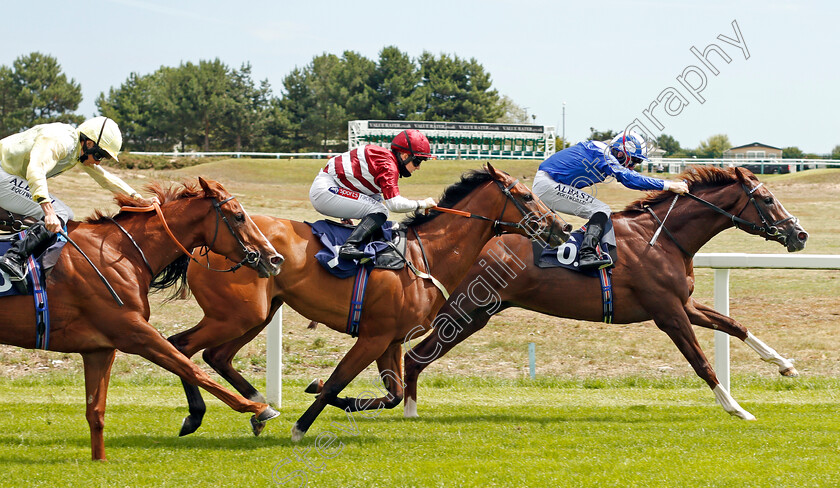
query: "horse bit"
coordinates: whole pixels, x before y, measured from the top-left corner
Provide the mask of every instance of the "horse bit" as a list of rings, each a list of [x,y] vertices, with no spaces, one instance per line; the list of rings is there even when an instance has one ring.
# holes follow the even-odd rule
[[[258,262],[261,254],[257,251],[249,250],[241,239],[236,233],[227,218],[221,210],[221,206],[235,198],[236,197],[232,196],[220,202],[213,199],[212,205],[217,214],[213,240],[209,245],[203,246],[207,250],[204,252],[199,252],[199,256],[207,256],[209,253],[218,236],[219,224],[220,219],[224,222],[239,245],[245,257],[238,263],[226,270],[212,268],[207,264],[202,263],[193,257],[189,251],[177,240],[169,228],[158,204],[156,204],[152,207],[160,218],[166,231],[181,250],[186,255],[193,261],[203,266],[208,270],[220,272],[231,272],[237,270],[245,264],[254,264]],[[144,253],[132,236],[118,223],[112,218],[107,218],[118,227],[126,236],[138,251],[150,272],[154,273]],[[122,210],[136,212],[145,212],[150,210],[150,207],[123,207]]]

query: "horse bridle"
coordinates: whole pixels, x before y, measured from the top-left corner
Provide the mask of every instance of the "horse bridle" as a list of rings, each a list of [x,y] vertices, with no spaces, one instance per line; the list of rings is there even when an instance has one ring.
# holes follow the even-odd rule
[[[506,197],[505,203],[498,219],[494,219],[464,211],[443,207],[433,207],[426,210],[427,212],[431,210],[471,218],[492,222],[494,234],[498,236],[502,234],[501,225],[519,229],[523,229],[532,241],[537,241],[537,234],[520,222],[509,222],[500,220],[505,212],[508,201],[511,201],[522,214],[524,218],[532,213],[514,197],[510,190],[518,184],[518,180],[514,180],[511,184],[506,187],[499,180],[493,180]],[[419,271],[393,243],[389,242],[390,247],[405,260],[409,268],[419,277],[430,280],[447,300],[450,295],[442,283],[432,276],[430,266],[422,242],[416,228],[412,228],[420,249],[426,272]],[[550,242],[553,232],[552,228],[548,238],[546,242]],[[540,220],[547,214],[540,214]]]
[[[523,219],[535,213],[530,211],[515,198],[511,191],[519,182],[518,179],[505,187],[503,183],[497,180],[492,180],[507,198],[505,199],[505,203],[498,219],[492,219],[484,216],[449,208],[435,206],[428,210],[432,210],[492,222],[494,235],[498,236],[503,233],[501,226],[524,230],[531,241],[535,241],[539,238],[534,230],[520,222],[511,222],[500,220],[504,214],[509,200],[518,209],[523,216]],[[541,221],[548,213],[543,214],[538,214],[539,218],[535,221]],[[553,229],[551,229],[547,242],[549,242],[553,234]],[[530,222],[535,219],[529,219]]]
[[[798,219],[792,215],[780,220],[770,223],[770,219],[766,213],[761,209],[753,195],[764,184],[763,182],[750,189],[743,182],[741,185],[749,199],[737,214],[732,214],[713,204],[699,197],[690,193],[685,193],[685,195],[709,207],[730,219],[735,227],[743,230],[741,225],[749,229],[759,233],[763,233],[766,240],[781,238],[782,245],[786,245],[790,236],[794,231]],[[753,222],[743,219],[740,216],[751,202],[754,206],[761,220],[761,226]],[[778,226],[792,220],[794,224],[790,233],[784,234],[780,232]]]
[[[239,245],[245,257],[240,262],[225,270],[221,269],[216,269],[209,266],[209,258],[207,264],[202,263],[193,257],[191,253],[179,242],[167,225],[165,218],[160,208],[159,204],[155,203],[150,207],[122,207],[121,210],[132,212],[146,212],[154,210],[160,219],[166,232],[184,254],[188,256],[191,260],[211,271],[224,272],[231,272],[237,270],[245,264],[254,264],[258,262],[261,256],[259,252],[254,250],[249,250],[245,244],[234,230],[227,218],[221,210],[221,206],[235,198],[236,197],[232,196],[220,202],[214,199],[212,204],[217,213],[215,230],[212,242],[208,245],[204,246],[207,250],[198,254],[202,256],[207,256],[214,244],[218,236],[219,224],[219,220],[225,221],[224,222]],[[152,269],[143,252],[131,235],[114,220],[110,219],[129,239],[141,255],[146,265],[153,274]]]

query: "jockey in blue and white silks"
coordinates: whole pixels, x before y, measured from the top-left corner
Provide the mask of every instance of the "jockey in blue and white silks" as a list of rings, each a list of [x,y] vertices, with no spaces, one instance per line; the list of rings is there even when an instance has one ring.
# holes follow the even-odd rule
[[[628,188],[638,190],[667,190],[682,194],[689,191],[684,181],[658,179],[642,175],[633,169],[636,164],[647,159],[649,144],[637,133],[630,131],[618,134],[609,144],[598,141],[587,141],[579,143],[554,154],[541,163],[534,179],[533,191],[546,205],[556,211],[589,219],[580,251],[579,269],[606,267],[613,263],[606,257],[599,257],[595,251],[611,212],[610,207],[582,189],[612,178]]]

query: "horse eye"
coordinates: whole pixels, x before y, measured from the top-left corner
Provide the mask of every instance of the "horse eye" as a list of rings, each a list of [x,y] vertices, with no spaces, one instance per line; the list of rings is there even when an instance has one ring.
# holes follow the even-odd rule
[[[527,202],[530,202],[534,200],[534,198],[532,194],[528,193],[523,196],[523,200]]]
[[[773,197],[771,196],[769,196],[764,199],[764,203],[768,205],[773,203]]]
[[[234,217],[237,222],[241,222],[239,223],[245,222],[245,217],[244,213],[238,212],[240,213],[236,213]]]

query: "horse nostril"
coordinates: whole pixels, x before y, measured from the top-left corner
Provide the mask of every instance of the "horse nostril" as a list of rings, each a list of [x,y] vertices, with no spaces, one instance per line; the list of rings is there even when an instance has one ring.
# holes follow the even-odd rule
[[[571,224],[567,223],[563,226],[563,231],[566,233],[571,233],[571,232],[573,228]]]
[[[798,240],[799,240],[803,242],[807,241],[808,237],[808,233],[804,231],[800,231],[797,235]]]
[[[277,254],[270,259],[270,263],[274,266],[278,266],[282,264],[285,260],[283,256],[279,254]]]

